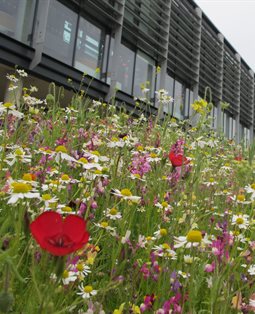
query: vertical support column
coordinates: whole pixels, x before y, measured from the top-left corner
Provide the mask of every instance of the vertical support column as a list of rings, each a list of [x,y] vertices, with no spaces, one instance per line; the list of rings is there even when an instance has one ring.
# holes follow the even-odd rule
[[[117,82],[117,71],[119,66],[119,60],[118,56],[120,55],[121,43],[123,25],[124,13],[125,4],[125,0],[121,0],[119,2],[118,1],[120,17],[118,23],[113,31],[114,37],[114,42],[113,55],[111,73],[110,77],[111,79],[110,87],[105,99],[108,103],[113,96],[114,96]]]
[[[197,53],[198,60],[196,66],[197,66],[196,81],[195,85],[193,87],[193,102],[198,99],[199,93],[199,83],[200,65],[200,58],[201,42],[202,24],[202,11],[198,6],[195,10],[198,20],[199,23],[198,32],[199,37],[198,42],[198,55]]]
[[[238,62],[237,75],[237,79],[236,86],[238,94],[236,102],[236,104],[238,108],[238,112],[235,118],[236,119],[236,123],[235,138],[237,144],[239,144],[241,139],[240,136],[240,109],[241,91],[241,58],[239,54],[236,54],[235,57]]]
[[[36,11],[35,22],[35,28],[33,37],[32,41],[32,45],[35,50],[35,53],[33,58],[29,66],[29,69],[32,69],[36,67],[41,61],[43,49],[45,38],[46,30],[48,15],[49,10],[50,0],[45,0],[43,1],[38,1],[38,6]]]
[[[166,81],[167,67],[168,51],[169,47],[169,40],[170,26],[170,22],[171,10],[172,0],[168,0],[168,9],[166,13],[167,15],[167,22],[166,20],[167,26],[166,43],[164,48],[165,48],[164,60],[160,63],[161,70],[160,73],[160,89],[165,89],[166,85]]]
[[[251,86],[250,97],[252,112],[252,123],[250,127],[250,130],[249,143],[252,144],[254,139],[254,73],[250,68],[249,72],[251,76],[251,83],[252,81]]]
[[[216,130],[217,128],[217,132],[219,135],[221,131],[222,119],[221,103],[223,95],[223,84],[224,66],[224,37],[223,35],[219,33],[218,36],[219,40],[221,44],[220,49],[220,79],[219,77],[220,82],[220,86],[219,95],[220,99],[218,103],[217,104],[217,123]]]

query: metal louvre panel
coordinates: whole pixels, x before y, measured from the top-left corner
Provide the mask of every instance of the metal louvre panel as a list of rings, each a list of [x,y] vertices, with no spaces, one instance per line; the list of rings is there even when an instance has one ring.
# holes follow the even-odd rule
[[[86,0],[84,3],[84,10],[95,14],[96,12],[96,17],[99,19],[105,20],[110,22],[111,20],[113,23],[113,25],[117,23],[118,24],[121,17],[121,13],[120,13],[122,5],[121,1],[119,0]]]
[[[166,1],[160,0],[155,1],[153,0],[126,0],[124,15],[123,32],[123,37],[143,50],[150,56],[158,61],[163,60],[167,50],[168,30],[166,21],[167,17],[166,10],[171,9],[167,5]]]
[[[175,76],[185,82],[189,85],[193,85],[197,80],[197,74],[198,70],[197,68],[199,52],[199,18],[196,13],[194,7],[190,5],[187,1],[175,0],[172,3],[171,11],[170,24],[169,40],[168,59],[168,67],[170,72]]]
[[[250,74],[249,72],[249,68],[247,68],[245,64],[242,61],[241,66],[241,81],[240,98],[241,102],[240,103],[240,122],[248,124],[252,124],[252,120],[253,108],[251,90],[252,92],[252,84],[254,84],[253,79]]]
[[[204,15],[202,20],[201,35],[200,58],[199,83],[199,91],[202,96],[204,91],[207,86],[211,88],[212,92],[212,102],[217,103],[221,98],[222,90],[221,92],[222,80],[222,56],[223,50],[222,44],[218,37],[218,33],[216,31]]]
[[[238,107],[238,102],[239,92],[237,88],[238,82],[239,82],[238,77],[238,62],[235,57],[235,52],[233,52],[225,43],[224,48],[224,61],[223,82],[223,101],[229,102],[230,106],[228,109],[231,113],[237,114],[239,110]]]

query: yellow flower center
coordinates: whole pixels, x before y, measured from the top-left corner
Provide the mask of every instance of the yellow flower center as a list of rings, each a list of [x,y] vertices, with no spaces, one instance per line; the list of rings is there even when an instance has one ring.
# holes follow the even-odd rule
[[[57,206],[57,202],[53,202],[49,204],[49,206],[51,209],[55,209]]]
[[[72,208],[68,206],[66,206],[62,208],[62,211],[65,212],[71,212],[72,210]]]
[[[210,178],[209,181],[210,182],[214,182],[214,178]]]
[[[42,197],[43,200],[46,201],[50,200],[52,198],[50,194],[43,194]]]
[[[20,149],[16,149],[18,150],[15,150],[15,155],[20,156],[21,156],[25,153]]]
[[[66,270],[65,269],[62,275],[62,278],[65,279],[69,277],[69,272]]]
[[[162,180],[166,180],[167,178],[167,176],[162,176]]]
[[[251,183],[251,188],[255,190],[255,183],[253,183],[252,185]]]
[[[236,222],[239,226],[240,225],[244,223],[244,219],[242,217],[238,217],[236,220]]]
[[[29,193],[27,192],[31,191],[32,187],[31,185],[24,183],[18,182],[14,182],[11,184],[13,189],[13,193]]]
[[[117,209],[115,208],[113,208],[108,212],[112,215],[116,215],[117,213]]]
[[[67,174],[63,174],[61,177],[62,180],[64,181],[68,181],[70,178]]]
[[[139,151],[143,151],[144,150],[143,146],[139,145],[138,147],[137,145],[137,150]]]
[[[118,142],[118,138],[114,137],[112,137],[111,140],[113,142]]]
[[[134,173],[134,177],[138,179],[142,178],[141,177],[140,174],[136,173],[135,175]]]
[[[239,194],[238,196],[237,194],[237,200],[242,202],[245,201],[245,196],[243,194]]]
[[[33,181],[32,175],[29,173],[27,173],[23,175],[22,179],[25,181]]]
[[[121,191],[121,195],[126,196],[132,196],[132,194],[130,190],[128,189],[122,189]]]
[[[163,229],[160,229],[160,235],[162,236],[166,236],[168,232],[167,231],[165,228],[161,228]]]
[[[84,290],[85,293],[91,293],[93,291],[93,287],[89,285],[87,286],[85,286],[83,290]]]
[[[67,153],[67,150],[65,146],[61,145],[60,145],[56,147],[55,150],[57,152]]]
[[[101,154],[97,151],[93,151],[91,152],[94,156],[95,155],[99,157],[100,155]]]
[[[150,156],[152,158],[156,158],[157,156],[157,154],[153,153],[151,153]]]
[[[168,203],[164,201],[164,202],[161,203],[162,207],[165,208],[168,206]]]
[[[101,171],[97,169],[94,171],[94,174],[98,174],[98,175],[102,174],[102,171]]]
[[[186,237],[188,242],[201,242],[202,238],[202,233],[198,230],[193,230],[189,231]]]
[[[163,243],[162,246],[163,249],[165,250],[170,249],[170,247],[167,243]]]
[[[86,158],[82,157],[79,159],[79,162],[81,162],[85,164],[89,163],[88,162]]]
[[[83,271],[84,269],[84,268],[83,264],[79,263],[76,265],[77,270],[79,271]]]
[[[6,102],[8,103],[4,103],[3,106],[8,109],[9,108],[10,108],[14,105],[12,103]]]
[[[103,222],[102,221],[100,225],[102,226],[100,227],[107,228],[108,227],[108,223],[104,221]]]
[[[151,241],[152,239],[152,237],[151,236],[147,236],[146,239],[147,241]]]

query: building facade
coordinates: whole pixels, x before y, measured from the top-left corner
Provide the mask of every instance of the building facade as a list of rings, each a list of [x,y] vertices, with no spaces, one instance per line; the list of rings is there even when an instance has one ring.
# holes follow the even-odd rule
[[[79,86],[82,74],[86,73],[84,80],[85,88],[89,85],[87,92],[90,97],[110,101],[113,95],[118,102],[124,102],[130,107],[134,106],[134,97],[142,96],[141,85],[151,90],[147,93],[153,102],[156,89],[165,88],[174,99],[174,102],[164,108],[164,112],[180,119],[188,118],[191,112],[190,104],[199,97],[203,97],[206,86],[211,88],[213,105],[212,114],[214,118],[212,127],[218,130],[223,130],[228,138],[235,138],[238,143],[242,139],[252,141],[254,132],[254,73],[238,53],[210,21],[193,0],[0,0],[0,74],[7,72],[15,65],[28,70],[36,82],[54,81],[58,84],[70,89],[67,78],[70,78],[75,86]],[[230,103],[228,107],[222,112],[222,102]],[[157,74],[157,67],[161,68],[160,74]]]

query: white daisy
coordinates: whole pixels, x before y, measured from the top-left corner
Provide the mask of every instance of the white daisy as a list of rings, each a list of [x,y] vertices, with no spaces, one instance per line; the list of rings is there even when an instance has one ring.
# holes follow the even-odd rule
[[[137,196],[133,196],[130,190],[128,189],[124,189],[120,190],[116,189],[112,189],[112,194],[113,194],[125,200],[131,200],[133,202],[138,203],[140,201],[141,197]]]
[[[63,274],[62,275],[62,281],[64,285],[68,285],[70,282],[74,282],[77,278],[77,273],[76,273],[72,271],[64,270]]]
[[[21,182],[12,182],[10,188],[11,186],[11,190],[10,194],[11,196],[8,201],[8,204],[14,204],[20,199],[28,198],[29,199],[36,198],[40,199],[40,194],[35,192],[30,184],[25,183]]]
[[[97,291],[93,289],[93,287],[89,285],[85,286],[84,286],[82,282],[80,286],[79,284],[79,290],[81,291],[76,293],[81,296],[83,297],[81,298],[88,299],[91,297],[96,295],[97,293]]]
[[[253,276],[255,275],[255,265],[253,264],[252,266],[251,264],[248,270],[249,274]]]
[[[121,219],[122,217],[121,213],[115,208],[114,207],[110,209],[108,207],[104,213],[107,215],[105,216],[113,220]]]
[[[240,214],[236,215],[233,215],[232,220],[232,225],[234,225],[240,228],[241,229],[247,229],[247,228],[249,225],[249,216],[245,214],[244,215]]]
[[[163,244],[153,247],[154,252],[160,257],[165,257],[169,258],[173,260],[175,260],[177,259],[177,255],[175,251],[171,249],[171,248],[168,243],[163,243]]]

